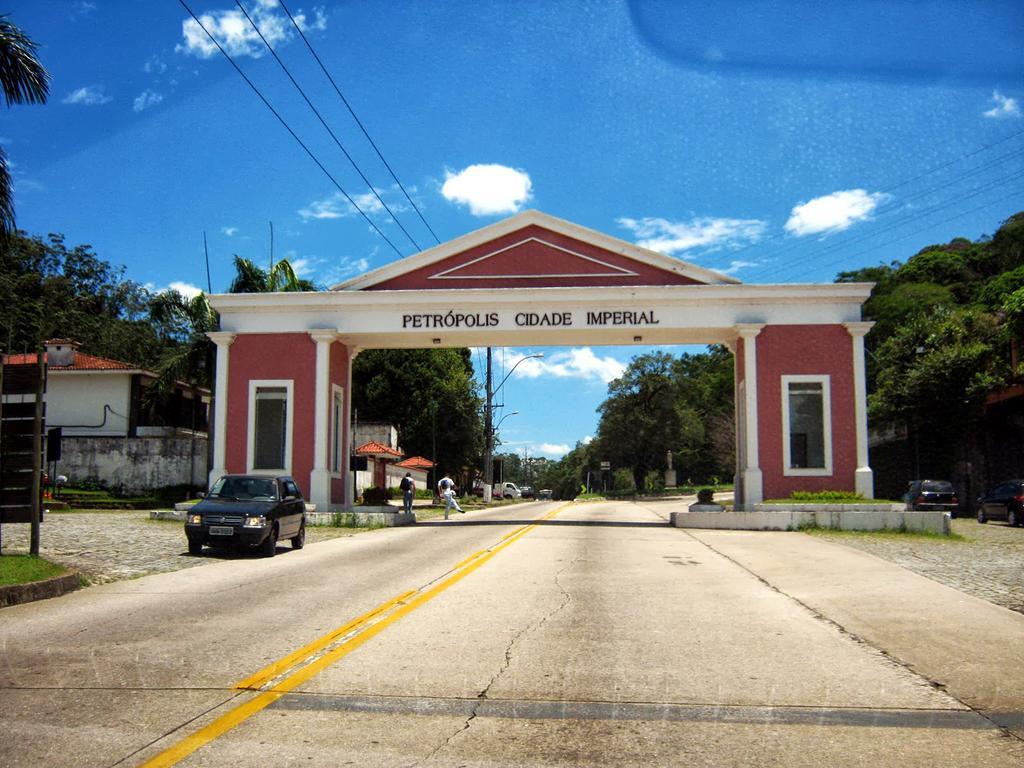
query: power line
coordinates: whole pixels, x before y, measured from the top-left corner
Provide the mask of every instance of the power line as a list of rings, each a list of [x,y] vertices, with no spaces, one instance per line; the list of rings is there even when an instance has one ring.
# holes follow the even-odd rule
[[[976,189],[969,194],[960,196],[951,201],[922,210],[917,215],[904,218],[870,234],[839,244],[834,245],[811,254],[808,258],[835,251],[858,242],[862,242],[878,235],[918,220],[923,219],[939,211],[988,191],[1005,183],[1012,182],[1024,177],[1024,170],[1020,170],[982,186]],[[844,255],[842,259],[850,258],[884,246],[884,244],[850,255]],[[1000,200],[1021,194],[1016,190]],[[989,202],[972,211],[994,204],[994,202]],[[825,267],[836,263],[840,260],[835,260],[830,262],[826,262]],[[911,235],[906,235],[886,242],[903,239]],[[957,214],[950,218],[958,218],[964,214]],[[771,274],[778,271],[777,269],[764,274]],[[804,270],[801,274],[807,274],[809,270]],[[824,265],[818,264],[814,268],[819,268]]]
[[[387,205],[375,188],[343,145],[281,59],[262,33],[239,0],[235,0],[237,5],[286,75],[342,152],[376,198],[410,241],[417,251],[422,250],[414,239],[401,223],[396,215]]]
[[[960,212],[948,217],[947,221],[955,220],[1003,202],[1014,197],[1018,197],[1022,194],[1022,190],[1014,190],[1014,191],[995,200],[990,201],[969,210]],[[853,254],[844,255],[842,259],[854,258],[861,256],[888,245],[893,242],[897,242],[932,229],[934,225],[930,224],[911,232],[889,240],[886,243],[868,248]],[[824,266],[830,266],[836,264],[840,260],[834,260]],[[807,271],[799,274],[808,274]]]
[[[879,207],[878,212],[879,216],[886,216],[902,208],[906,203],[955,185],[966,179],[992,167],[1024,155],[1024,147],[996,158],[983,165],[961,174],[948,181],[924,190],[903,199],[890,202]],[[762,256],[764,260],[792,251],[800,246],[799,241],[794,241]],[[773,267],[764,267],[759,271],[755,269],[754,274],[769,274],[778,270],[780,264]],[[878,194],[887,194],[892,190],[904,185],[910,182],[902,182],[895,187],[891,187]],[[919,179],[930,174],[924,173],[914,178]],[[867,235],[868,238],[879,232],[875,232]],[[841,247],[845,244],[839,244],[834,247]],[[974,151],[971,155],[978,153]]]
[[[929,188],[907,198],[883,206],[879,209],[882,216],[887,216],[901,209],[907,203],[951,186],[1007,160],[1011,160],[1024,155],[1024,150],[1018,150],[995,159],[984,165],[962,174],[948,181]],[[875,229],[853,240],[829,246],[827,250],[836,250],[857,242],[870,238],[901,224],[921,217],[921,215],[892,221],[883,229]],[[800,248],[800,242],[793,242],[765,255],[766,259]],[[784,263],[767,266],[753,272],[758,275],[771,274],[786,266],[793,259],[787,259]],[[1016,170],[1012,173],[998,178],[979,188],[982,190],[1006,181],[1013,181],[1016,177]],[[973,193],[965,197],[952,198],[954,203],[960,200],[974,197]],[[935,209],[925,209],[926,213]]]
[[[902,187],[952,166],[960,162],[1020,136],[1024,134],[1024,129],[1021,129],[947,161],[931,167],[915,176],[895,183],[881,190],[879,194],[887,194]],[[734,250],[731,255],[736,256],[755,248],[763,247],[765,243],[755,242]],[[791,243],[765,255],[763,258],[767,258],[787,252],[797,247],[799,243]],[[965,177],[973,174],[973,171],[956,178],[944,186],[948,186]],[[780,240],[782,236],[774,236],[766,242],[770,243]],[[1021,150],[1016,150],[1003,158],[1015,155]],[[942,184],[931,191],[943,188]]]
[[[902,217],[888,223],[882,227],[850,239],[827,246],[812,253],[808,256],[800,256],[803,261],[815,256],[834,252],[853,244],[867,240],[928,216],[939,211],[988,191],[1003,184],[1015,181],[1024,175],[1024,170],[1018,170],[987,183],[975,189],[968,194],[958,196],[947,202],[922,209],[913,215]],[[763,277],[775,274],[790,267],[788,262],[760,272]]]
[[[207,35],[217,48],[293,138],[302,147],[305,152],[371,227],[395,252],[401,258],[403,254],[357,204],[342,187],[339,183],[264,96],[194,13],[184,0],[179,0],[179,2]]]
[[[424,217],[422,213],[405,188],[360,120],[313,47],[283,1],[278,0],[282,8],[288,16],[296,30],[354,120],[367,140],[374,149],[378,156],[417,214],[422,222],[430,232],[439,245],[441,241]]]

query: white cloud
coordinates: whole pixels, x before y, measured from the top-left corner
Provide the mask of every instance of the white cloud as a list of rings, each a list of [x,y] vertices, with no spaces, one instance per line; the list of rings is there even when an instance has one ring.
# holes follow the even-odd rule
[[[297,212],[304,221],[314,220],[348,218],[358,216],[359,212],[355,208],[341,192],[337,192],[324,199],[315,201]],[[356,206],[366,214],[375,214],[383,212],[384,208],[378,195],[382,198],[390,191],[378,189],[376,195],[370,191],[360,194],[351,196]],[[406,209],[400,204],[391,200],[389,207],[393,212],[398,213]],[[391,192],[398,188],[393,186]]]
[[[233,237],[239,231],[238,227],[229,226],[221,227],[221,232],[225,235],[229,237]]]
[[[539,454],[544,455],[550,458],[558,458],[568,453],[572,448],[567,444],[540,443],[532,446],[531,453],[535,455]]]
[[[451,202],[468,206],[472,215],[481,216],[517,212],[532,197],[532,182],[526,172],[498,164],[475,164],[455,173],[446,169],[446,179],[441,189],[442,195]]]
[[[620,376],[625,369],[625,365],[613,357],[597,357],[589,346],[555,352],[542,358],[523,359],[513,372],[513,376],[532,379],[546,377],[597,380],[607,383]],[[511,370],[520,359],[524,358],[524,354],[512,349],[504,349],[504,370]]]
[[[105,104],[111,101],[112,97],[106,95],[104,91],[104,86],[100,85],[91,85],[78,88],[64,97],[61,103],[90,106]]]
[[[160,75],[167,71],[167,65],[157,54],[153,54],[143,65],[143,71],[148,74],[153,74]]]
[[[361,258],[355,259],[346,256],[341,258],[338,262],[326,270],[322,275],[323,282],[328,286],[332,286],[356,275],[362,274],[369,270],[370,266],[370,261],[366,258]]]
[[[184,41],[175,47],[175,51],[207,59],[218,53],[217,47],[210,39],[203,27],[217,40],[228,54],[234,57],[247,56],[260,59],[268,51],[253,26],[239,9],[211,10],[198,16],[200,23],[190,17],[182,21],[182,34]],[[291,22],[286,15],[278,10],[277,0],[258,0],[257,6],[249,10],[249,15],[269,44],[274,47],[293,38],[295,34]],[[326,14],[322,6],[313,9],[314,19],[302,13],[293,14],[296,24],[305,32],[313,30],[321,31],[327,28]]]
[[[163,287],[159,288],[148,282],[145,286],[151,293],[156,294],[172,290],[177,292],[187,299],[191,299],[203,291],[194,285],[181,281],[174,281]]]
[[[580,441],[585,445],[589,445],[593,440],[593,436],[591,435],[587,435]]]
[[[641,219],[620,218],[616,221],[621,227],[631,230],[638,239],[636,245],[669,255],[695,248],[713,250],[724,247],[737,248],[745,243],[758,242],[768,225],[763,220],[701,217],[685,222],[675,222],[655,217],[645,217]]]
[[[96,3],[85,0],[80,0],[72,5],[72,19],[79,17],[85,16],[93,12],[97,9]]]
[[[827,233],[843,231],[857,222],[868,219],[877,207],[890,196],[882,193],[869,193],[861,188],[836,192],[801,203],[794,207],[784,227],[789,233],[799,237],[821,233]]]
[[[998,119],[1001,118],[1020,118],[1022,115],[1021,109],[1016,99],[1005,96],[998,91],[994,91],[992,96],[995,106],[991,109],[984,112],[983,115],[988,118]]]
[[[162,102],[163,98],[163,94],[146,89],[139,96],[135,98],[133,105],[133,111],[139,113]]]
[[[758,266],[757,262],[753,262],[740,260],[733,260],[728,268],[718,270],[720,273],[730,275],[735,274],[743,269],[750,267]]]

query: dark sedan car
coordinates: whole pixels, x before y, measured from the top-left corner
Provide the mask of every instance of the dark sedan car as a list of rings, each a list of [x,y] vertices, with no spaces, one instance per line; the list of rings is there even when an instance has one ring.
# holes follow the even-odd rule
[[[293,549],[302,549],[305,539],[305,505],[301,492],[293,479],[286,476],[226,475],[216,481],[207,496],[189,511],[185,526],[189,552],[198,555],[204,545],[219,548],[255,548],[266,557],[274,556],[278,540],[290,538]]]
[[[909,483],[908,490],[904,497],[908,510],[925,511],[948,511],[955,517],[958,503],[952,483],[947,480],[916,480]]]
[[[1006,520],[1010,526],[1018,526],[1024,522],[1024,514],[1021,509],[1024,504],[1024,480],[1016,479],[1002,482],[978,500],[977,513],[977,519],[979,523],[985,523],[989,520]]]

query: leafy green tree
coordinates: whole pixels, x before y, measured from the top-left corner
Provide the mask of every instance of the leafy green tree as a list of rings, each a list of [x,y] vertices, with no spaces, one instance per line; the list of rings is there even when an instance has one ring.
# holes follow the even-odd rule
[[[45,103],[48,93],[50,76],[36,56],[37,44],[5,16],[0,18],[0,88],[8,105],[27,103]],[[0,241],[6,240],[15,230],[15,220],[12,182],[6,154],[0,146]]]
[[[1004,381],[998,325],[991,315],[972,309],[942,309],[930,316],[918,315],[902,325],[880,345],[876,354],[878,364],[875,388],[869,397],[871,417],[886,423],[903,422],[920,425],[940,418],[946,430],[955,432],[954,425],[964,426],[978,420],[986,393]]]
[[[637,490],[644,489],[648,471],[665,466],[667,451],[678,448],[683,429],[683,419],[677,407],[675,382],[672,373],[674,361],[671,354],[656,352],[635,357],[621,376],[609,384],[608,397],[598,409],[601,415],[596,441],[602,460],[612,461],[613,465],[631,467]]]
[[[483,447],[483,432],[480,414],[483,400],[478,396],[469,349],[375,349],[363,351],[356,357],[353,367],[353,410],[360,420],[389,422],[396,425],[402,450],[408,455],[421,455],[436,460],[439,470],[461,474],[461,469],[478,467]]]
[[[161,342],[149,319],[150,294],[143,286],[124,278],[124,267],[116,268],[99,258],[88,245],[66,246],[63,235],[51,234],[45,239],[14,234],[0,251],[0,342],[8,352],[35,351],[50,337],[73,338],[82,343],[84,352],[131,362],[146,367],[154,365],[162,353]]]

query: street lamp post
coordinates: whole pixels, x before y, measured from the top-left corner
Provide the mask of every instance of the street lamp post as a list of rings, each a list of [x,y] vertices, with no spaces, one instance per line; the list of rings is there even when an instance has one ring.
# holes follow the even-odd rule
[[[487,347],[486,378],[485,425],[484,492],[483,503],[490,503],[492,495],[493,479],[493,436],[494,431],[492,398],[501,388],[519,364],[528,359],[543,358],[543,352],[522,357],[515,363],[502,380],[497,387],[492,388],[492,347]]]

